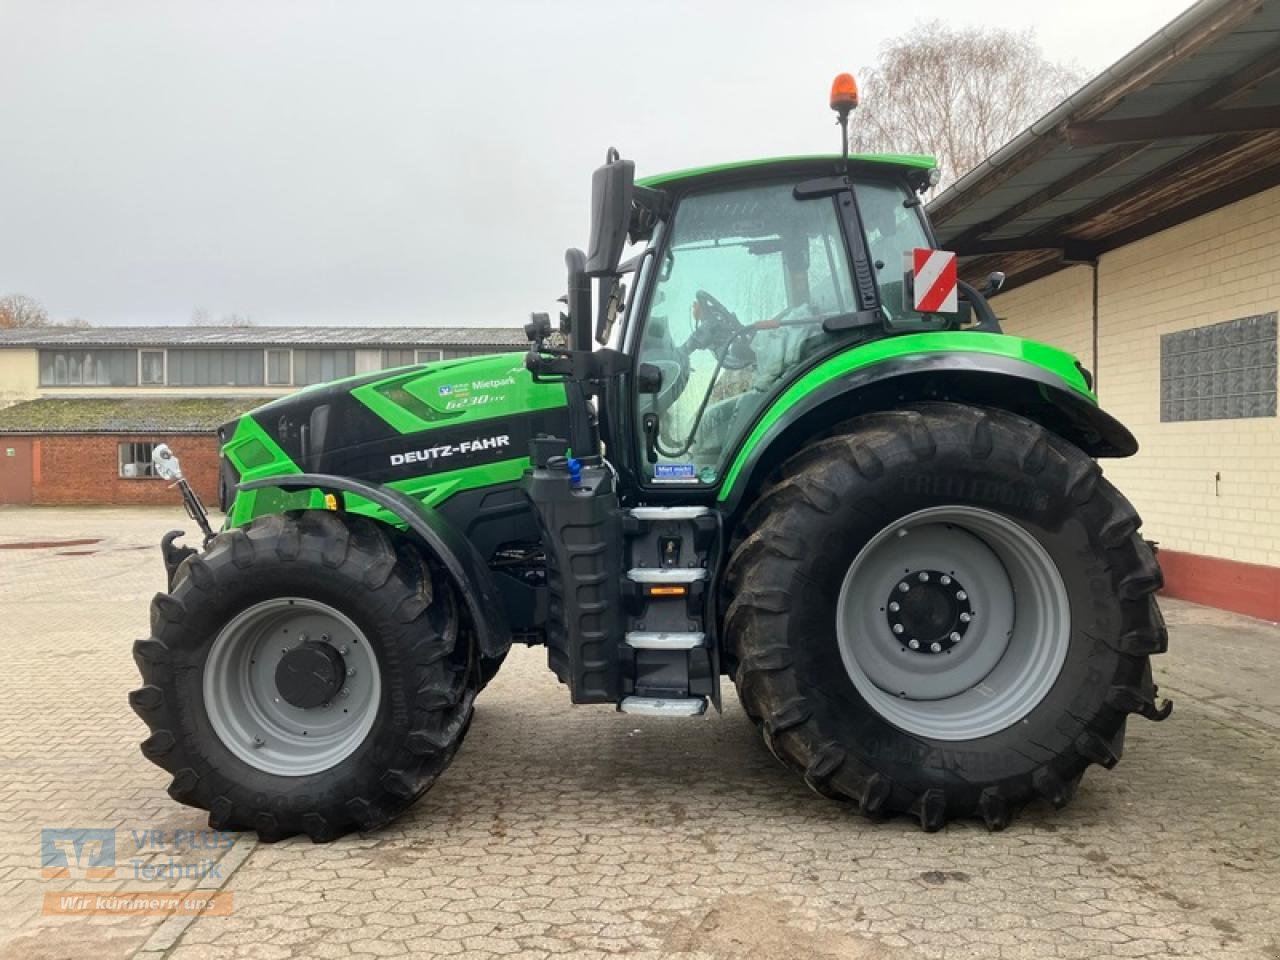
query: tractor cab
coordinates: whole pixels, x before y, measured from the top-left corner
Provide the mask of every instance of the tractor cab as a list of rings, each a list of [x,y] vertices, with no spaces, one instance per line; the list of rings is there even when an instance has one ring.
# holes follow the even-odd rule
[[[741,442],[770,402],[805,369],[857,345],[897,335],[960,330],[1000,332],[985,296],[1000,287],[997,273],[982,293],[956,278],[954,256],[936,249],[920,196],[937,180],[933,158],[901,155],[837,155],[780,158],[692,169],[633,181],[634,165],[613,151],[594,177],[591,254],[569,250],[569,311],[561,317],[560,331],[569,350],[547,346],[553,333],[549,317],[537,313],[526,329],[535,345],[526,362],[536,379],[578,381],[605,400],[604,428],[611,461],[637,489],[717,490]],[[930,264],[916,284],[917,261],[923,253],[943,262],[941,272]],[[586,452],[593,442],[584,432],[573,449]],[[641,251],[620,263],[627,242]],[[935,294],[947,286],[951,299]]]
[[[784,160],[671,175],[646,181],[663,199],[640,195],[656,208],[623,338],[625,352],[635,357],[641,372],[633,429],[638,431],[638,471],[641,482],[715,484],[735,443],[782,384],[816,358],[896,331],[927,329],[941,324],[904,299],[903,254],[933,245],[913,184],[927,184],[929,162],[855,158],[846,165],[839,157]]]

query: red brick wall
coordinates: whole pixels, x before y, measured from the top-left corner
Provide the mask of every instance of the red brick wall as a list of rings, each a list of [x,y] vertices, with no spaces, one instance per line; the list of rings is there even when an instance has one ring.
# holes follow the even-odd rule
[[[48,435],[33,439],[33,503],[40,505],[78,504],[87,505],[122,505],[153,504],[181,506],[180,496],[166,481],[156,478],[123,478],[119,476],[118,445],[123,442],[166,442],[180,459],[184,473],[208,508],[217,509],[218,443],[214,435]]]

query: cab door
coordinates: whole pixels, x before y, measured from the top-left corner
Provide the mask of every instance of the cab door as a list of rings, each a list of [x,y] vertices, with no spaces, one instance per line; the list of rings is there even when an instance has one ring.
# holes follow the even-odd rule
[[[661,375],[656,392],[638,394],[633,422],[641,483],[698,489],[716,486],[727,461],[756,415],[807,360],[832,348],[833,339],[823,322],[858,311],[836,198],[796,199],[793,181],[724,188],[685,196],[679,201],[657,264],[637,353],[638,363]]]

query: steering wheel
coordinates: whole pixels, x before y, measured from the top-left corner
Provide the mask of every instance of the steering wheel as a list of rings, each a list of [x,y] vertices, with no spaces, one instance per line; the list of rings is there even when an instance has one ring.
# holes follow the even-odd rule
[[[706,349],[715,354],[722,367],[727,370],[739,370],[756,363],[756,356],[748,342],[753,333],[742,325],[736,316],[721,302],[707,291],[699,289],[695,294],[692,310],[695,326],[683,349],[687,355],[698,349]]]

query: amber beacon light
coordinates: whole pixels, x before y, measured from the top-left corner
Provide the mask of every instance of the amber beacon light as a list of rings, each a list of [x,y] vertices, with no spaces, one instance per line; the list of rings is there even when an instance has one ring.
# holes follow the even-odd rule
[[[849,142],[848,137],[848,120],[850,112],[858,106],[858,94],[856,82],[852,74],[842,73],[836,76],[832,83],[829,102],[831,109],[837,113],[839,125],[841,129],[842,151],[842,162],[847,170],[847,163]]]
[[[858,93],[856,81],[852,74],[842,73],[835,77],[832,83],[830,95],[830,108],[842,114],[846,114],[858,106]]]

